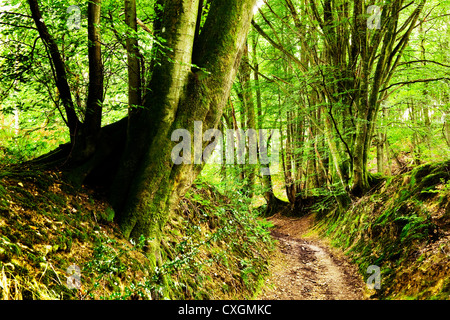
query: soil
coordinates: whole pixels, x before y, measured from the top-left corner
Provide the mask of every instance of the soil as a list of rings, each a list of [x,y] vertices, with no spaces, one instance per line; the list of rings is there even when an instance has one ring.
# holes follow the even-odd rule
[[[274,224],[272,235],[278,242],[271,264],[271,273],[257,299],[266,300],[358,300],[367,299],[366,286],[357,270],[356,266],[352,265],[342,253],[332,248],[322,240],[306,234],[311,227],[313,219],[311,215],[300,218],[283,217],[278,214],[268,219]]]

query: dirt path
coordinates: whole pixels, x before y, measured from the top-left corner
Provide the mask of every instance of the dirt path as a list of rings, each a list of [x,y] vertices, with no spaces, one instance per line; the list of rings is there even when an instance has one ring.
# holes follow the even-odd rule
[[[334,251],[320,240],[304,236],[311,224],[311,217],[289,218],[276,215],[269,219],[276,225],[271,235],[278,240],[278,246],[271,263],[271,276],[266,280],[266,284],[259,295],[258,299],[291,300],[354,300],[365,299],[364,291],[365,285],[355,267],[349,263],[343,255]]]

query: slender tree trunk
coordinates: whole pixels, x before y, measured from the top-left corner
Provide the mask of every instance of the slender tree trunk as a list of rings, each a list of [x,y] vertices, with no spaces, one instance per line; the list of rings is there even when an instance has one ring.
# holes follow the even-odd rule
[[[50,62],[52,66],[54,73],[55,82],[58,89],[59,95],[65,110],[66,119],[64,119],[69,129],[72,144],[74,144],[78,130],[82,127],[75,111],[70,89],[67,79],[66,67],[61,55],[57,44],[50,34],[48,29],[41,14],[37,0],[28,0],[29,5],[32,17],[38,30],[40,37],[48,51],[50,58]]]
[[[88,47],[89,69],[89,80],[87,101],[85,117],[83,125],[83,133],[85,141],[84,151],[87,155],[92,154],[95,150],[96,141],[101,128],[102,116],[103,94],[103,69],[100,36],[100,26],[101,0],[91,0],[88,4]]]
[[[411,148],[411,153],[413,157],[414,162],[416,165],[420,165],[421,161],[421,156],[420,143],[421,143],[419,135],[416,130],[414,130],[412,139]],[[419,119],[419,115],[417,113],[417,108],[414,103],[414,102],[411,98],[408,104],[410,108],[410,119],[414,127],[420,127],[420,124],[418,120]]]
[[[135,0],[125,0],[125,22],[128,28],[126,43],[128,67],[128,103],[130,110],[129,114],[131,118],[136,113],[136,109],[142,105],[141,92],[140,55],[138,46],[137,31],[136,2]]]
[[[280,207],[286,205],[283,201],[277,198],[274,192],[272,177],[270,172],[270,168],[266,168],[266,174],[261,174],[261,181],[264,191],[264,197],[267,203],[266,210],[266,215],[270,215],[279,211]],[[258,130],[262,129],[262,100],[259,77],[259,65],[257,51],[257,44],[256,37],[252,37],[252,50],[253,54],[252,59],[252,63],[254,67],[254,71],[253,73],[255,86],[256,100],[256,125]],[[261,159],[259,151],[260,149],[262,137],[258,134],[258,158]]]
[[[344,173],[343,173],[340,165],[342,162],[341,155],[338,150],[334,137],[332,136],[333,128],[330,119],[326,113],[324,112],[326,116],[324,120],[325,126],[324,130],[325,136],[327,141],[335,171],[339,180],[339,184],[344,191],[347,187],[346,179],[344,177]]]
[[[253,100],[253,95],[251,82],[251,73],[248,44],[246,43],[244,47],[244,51],[242,59],[241,66],[242,77],[241,79],[244,92],[243,92],[247,115],[247,129],[255,130],[254,132],[256,135],[256,121],[255,108]],[[256,164],[251,164],[250,161],[247,167],[247,173],[248,177],[247,186],[248,190],[247,191],[248,197],[251,199],[254,193],[254,188],[256,177],[256,171],[257,167]],[[251,137],[252,132],[251,134],[249,130],[248,139],[248,149],[254,147],[250,145],[253,141],[257,141],[257,137]]]
[[[446,112],[444,113],[444,117],[443,132],[444,138],[448,147],[450,147],[450,114]]]
[[[294,179],[295,174],[294,173],[294,166],[293,168],[294,163],[293,142],[294,138],[293,133],[293,124],[292,111],[286,111],[286,138],[285,153],[286,151],[285,160],[285,183],[287,196],[291,204],[295,204],[296,192],[296,185]]]
[[[432,148],[431,147],[431,122],[429,114],[428,101],[424,101],[422,109],[424,118],[424,141],[428,149]],[[423,19],[420,19],[419,29],[419,33],[421,38],[420,45],[420,58],[423,62],[421,63],[425,69],[426,65],[426,50],[425,46],[426,34],[423,28]],[[425,89],[423,91],[423,98],[427,97],[428,93],[427,87],[428,85],[426,82],[424,85]]]
[[[384,172],[384,142],[383,135],[380,128],[379,130],[378,128],[376,145],[377,147],[377,172],[381,174],[385,173]]]

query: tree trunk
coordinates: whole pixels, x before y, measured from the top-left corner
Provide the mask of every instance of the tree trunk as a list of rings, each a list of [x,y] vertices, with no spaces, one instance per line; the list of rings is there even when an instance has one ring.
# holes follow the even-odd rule
[[[384,141],[383,134],[381,131],[381,129],[378,129],[377,136],[376,144],[377,148],[377,172],[381,174],[384,174]]]
[[[80,128],[81,124],[77,116],[75,111],[70,89],[67,79],[67,75],[65,65],[56,42],[51,35],[45,23],[39,8],[37,0],[28,0],[29,5],[32,17],[38,30],[40,37],[48,51],[50,58],[50,64],[52,65],[53,75],[55,79],[56,87],[58,88],[59,96],[64,107],[66,116],[64,120],[69,128],[70,136],[72,144],[76,138],[77,132]]]
[[[85,143],[83,152],[87,155],[94,153],[96,142],[101,128],[103,96],[103,68],[101,51],[100,32],[100,24],[101,0],[91,0],[88,4],[88,47],[89,69],[89,80],[87,102],[85,115],[85,119],[83,125],[83,136]]]
[[[402,1],[398,1],[394,1],[383,9],[382,18],[387,20],[385,29],[382,30],[383,34],[381,50],[378,55],[376,64],[374,63],[376,50],[373,49],[373,43],[368,42],[365,16],[357,16],[357,24],[359,31],[359,43],[361,47],[361,62],[362,66],[361,79],[362,84],[359,91],[358,108],[355,145],[353,161],[353,174],[352,193],[357,196],[363,195],[370,187],[367,167],[369,147],[374,133],[376,120],[380,104],[381,99],[385,93],[380,90],[387,86],[396,68],[404,50],[409,40],[410,35],[423,8],[425,0],[419,2],[416,8],[410,16],[405,25],[399,28],[406,30],[400,38],[398,35],[398,28],[399,16],[402,6]],[[362,6],[356,10],[356,5],[361,5],[360,1],[355,1],[355,14],[360,14]],[[374,65],[375,67],[373,78],[369,81],[370,74]],[[375,35],[372,39],[377,39]]]
[[[202,169],[204,162],[203,155],[194,153],[194,163],[176,165],[173,160],[173,133],[178,129],[187,129],[191,136],[201,135],[208,129],[217,128],[238,69],[251,21],[256,0],[228,0],[211,2],[208,14],[200,32],[199,11],[202,7],[198,0],[157,0],[155,6],[154,35],[165,39],[164,47],[154,48],[151,77],[142,103],[142,108],[129,108],[129,117],[101,129],[101,106],[103,91],[103,79],[99,33],[100,11],[100,0],[93,0],[89,5],[88,15],[89,57],[89,69],[90,73],[89,94],[85,117],[85,130],[80,130],[81,139],[88,139],[90,135],[98,137],[93,154],[86,159],[79,158],[80,163],[66,168],[79,182],[96,175],[110,188],[110,199],[116,214],[116,219],[125,237],[137,239],[143,236],[150,240],[147,247],[157,263],[159,254],[159,241],[161,230],[166,220]],[[71,134],[72,142],[45,156],[37,159],[37,163],[58,161],[71,155],[80,124],[73,106],[64,63],[56,43],[50,35],[43,21],[36,0],[29,0],[31,12],[41,38],[48,49],[51,62],[55,71],[55,79],[67,116],[66,121]],[[130,30],[136,30],[134,0],[126,0],[126,20]],[[133,32],[128,35],[127,54],[133,65],[137,50]],[[132,93],[140,87],[136,71],[140,68],[130,65],[129,86]],[[137,104],[139,95],[130,98],[130,106]],[[194,122],[202,124],[201,128],[195,128]],[[200,148],[207,145],[200,139]]]
[[[367,124],[360,123],[357,127],[353,160],[353,166],[352,187],[351,192],[356,196],[362,196],[369,188],[369,183],[367,165],[367,157],[369,142],[369,138],[368,133],[369,129],[369,125]]]
[[[251,72],[249,55],[248,44],[245,44],[244,49],[240,71],[241,75],[241,80],[243,91],[243,95],[246,113],[247,115],[246,128],[255,130],[256,134],[256,119],[251,82],[250,81]],[[256,177],[256,164],[251,164],[250,160],[248,165],[244,166],[247,170],[247,181],[246,185],[247,189],[247,196],[251,199],[253,196]],[[253,146],[250,146],[251,141],[257,141],[257,137],[251,137],[249,132],[248,140],[249,144],[247,150]]]
[[[445,140],[448,147],[450,147],[450,114],[446,112],[444,112],[444,118],[443,131],[443,135]]]
[[[141,85],[140,55],[138,46],[137,31],[136,2],[135,0],[125,0],[125,22],[128,28],[126,43],[128,67],[128,106],[130,109],[129,115],[136,113],[136,108],[141,106],[142,103],[141,98]]]
[[[413,157],[413,160],[416,165],[420,165],[421,160],[420,137],[418,133],[415,128],[413,135],[411,144],[411,148],[410,150]],[[419,127],[420,125],[418,112],[417,108],[418,109],[415,105],[413,100],[409,99],[408,105],[410,108],[410,119],[414,127]]]
[[[250,24],[255,0],[213,1],[206,21],[196,43],[194,41],[198,7],[198,1],[178,0],[164,2],[165,7],[159,18],[160,24],[157,33],[166,39],[165,45],[173,49],[157,57],[159,63],[154,65],[150,88],[147,93],[142,114],[128,125],[135,131],[145,137],[146,145],[137,163],[126,198],[123,210],[118,218],[119,223],[124,235],[129,238],[152,237],[148,247],[158,261],[160,231],[170,213],[178,203],[179,199],[188,189],[202,168],[202,164],[190,164],[174,165],[171,155],[174,144],[171,140],[172,131],[182,128],[194,133],[193,121],[203,121],[203,130],[217,127],[229,94],[240,61],[240,57]],[[141,138],[133,141],[130,136],[128,140],[129,150],[142,151]],[[202,69],[191,70],[191,62]]]
[[[267,204],[266,208],[265,215],[269,216],[279,211],[283,207],[288,204],[276,197],[274,191],[272,178],[269,166],[265,169],[265,173],[260,175],[261,179],[261,183],[263,187],[264,193],[264,197]],[[257,51],[257,44],[256,37],[252,37],[252,51],[253,53],[252,62],[254,70],[253,74],[254,78],[256,98],[256,123],[257,129],[262,129],[262,100],[259,77],[259,65]],[[262,137],[258,134],[258,158],[261,159],[260,154]],[[267,142],[267,147],[269,144]]]

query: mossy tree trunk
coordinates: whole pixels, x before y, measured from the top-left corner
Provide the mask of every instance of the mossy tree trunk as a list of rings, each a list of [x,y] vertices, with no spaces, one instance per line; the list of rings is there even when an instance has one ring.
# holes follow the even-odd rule
[[[380,30],[372,30],[370,38],[366,23],[365,9],[360,1],[355,1],[355,23],[356,37],[359,48],[361,60],[361,71],[358,77],[361,84],[358,88],[356,133],[354,143],[353,166],[353,173],[351,190],[354,195],[360,196],[370,189],[369,173],[367,168],[369,148],[374,136],[376,121],[381,102],[386,94],[385,90],[395,71],[404,50],[408,43],[410,35],[415,26],[426,0],[419,1],[407,20],[401,26],[400,21],[401,8],[404,4],[402,0],[397,0],[384,7],[381,18],[382,26]],[[400,37],[398,30],[404,30]]]
[[[287,49],[286,42],[272,39],[257,23],[253,23],[255,30],[286,57],[300,73],[312,70],[311,66],[317,66],[320,79],[312,88],[324,96],[321,102],[328,106],[327,115],[332,126],[327,128],[327,139],[335,141],[336,147],[334,161],[343,161],[337,164],[336,169],[348,162],[350,167],[349,174],[339,173],[340,169],[336,170],[340,179],[345,176],[344,185],[348,176],[350,193],[357,196],[363,195],[370,187],[370,176],[367,169],[368,154],[374,135],[374,130],[380,103],[386,96],[386,90],[407,45],[412,30],[416,27],[416,23],[426,1],[422,0],[407,3],[403,0],[394,0],[381,6],[381,20],[380,29],[369,27],[368,3],[361,0],[350,1],[310,0],[305,7],[303,16],[291,0],[285,0],[298,34],[302,51],[301,58],[308,57],[311,62],[309,67],[305,60],[299,59]],[[305,32],[304,28],[303,17],[316,23],[322,33]],[[319,51],[314,48],[313,41],[307,41],[309,33],[323,41],[324,50]],[[267,25],[272,25],[268,19],[264,19]]]
[[[142,105],[141,71],[140,54],[138,45],[137,32],[136,0],[124,0],[125,10],[125,22],[128,28],[128,31],[126,41],[127,59],[128,67],[128,104],[130,109],[129,112],[131,113],[135,112],[138,107]]]
[[[252,55],[253,73],[253,78],[255,86],[256,104],[256,115],[254,111],[253,117],[257,117],[253,120],[252,120],[258,130],[263,129],[262,124],[263,113],[262,112],[262,97],[260,84],[259,77],[259,64],[257,50],[258,46],[257,37],[253,36],[251,40]],[[284,207],[288,204],[275,196],[273,183],[269,167],[267,167],[265,174],[260,173],[260,178],[264,191],[264,197],[267,204],[266,208],[265,215],[269,216],[280,211]],[[260,158],[261,138],[258,134],[258,158]]]
[[[94,148],[101,128],[102,116],[102,110],[104,90],[103,83],[104,79],[102,57],[100,33],[101,0],[91,0],[88,4],[88,47],[89,69],[89,81],[86,108],[86,114],[83,127],[84,146],[83,147],[85,153],[90,154]]]
[[[116,213],[116,218],[126,238],[138,238],[142,236],[153,239],[149,246],[157,259],[160,231],[166,220],[202,169],[203,164],[189,164],[175,165],[172,160],[172,150],[176,143],[171,141],[172,133],[177,129],[187,129],[193,137],[195,121],[202,121],[202,131],[217,128],[237,72],[250,25],[256,0],[227,0],[211,2],[206,19],[201,19],[203,9],[200,0],[157,0],[155,7],[154,35],[164,39],[164,47],[155,47],[151,59],[151,75],[143,97],[139,92],[142,80],[135,74],[139,71],[137,41],[133,33],[136,29],[135,0],[125,0],[125,19],[130,31],[127,37],[127,49],[129,66],[129,117],[100,129],[101,120],[102,84],[99,24],[100,20],[100,0],[89,3],[89,25],[88,36],[92,45],[89,49],[90,77],[88,102],[84,122],[79,121],[72,102],[63,60],[56,41],[52,37],[44,23],[36,0],[29,0],[30,9],[40,35],[49,50],[51,62],[55,68],[55,81],[66,109],[66,119],[72,138],[85,138],[92,134],[97,138],[92,151],[78,150],[73,141],[34,161],[40,163],[64,165],[66,171],[80,183],[89,178],[108,186],[110,202]]]
[[[194,43],[198,14],[198,1],[182,0],[160,1],[164,6],[164,11],[159,12],[158,25],[155,32],[168,41],[164,44],[171,49],[156,55],[152,76],[144,105],[138,117],[129,117],[127,150],[121,163],[133,167],[126,174],[116,178],[122,183],[116,183],[115,188],[125,195],[125,201],[117,206],[119,212],[118,221],[126,238],[153,237],[151,249],[157,253],[160,231],[170,213],[201,171],[203,165],[197,164],[173,165],[171,154],[174,144],[171,140],[171,135],[174,130],[183,128],[194,134],[194,121],[203,121],[203,131],[217,127],[220,119],[239,65],[239,61],[249,28],[255,0],[233,0],[213,2],[198,39]],[[128,191],[122,187],[130,186]]]
[[[255,108],[253,98],[252,86],[250,81],[251,71],[250,64],[248,43],[244,47],[242,58],[242,63],[240,64],[239,79],[242,89],[242,100],[244,112],[242,119],[243,124],[242,128],[247,130],[252,129],[257,130]],[[250,164],[246,165],[244,164],[242,168],[244,171],[245,181],[243,190],[248,197],[252,199],[254,192],[254,188],[256,177],[256,170],[257,168],[255,164]],[[248,140],[248,144],[246,147],[246,156],[249,157],[249,148],[251,148],[250,144],[253,138],[251,137],[249,132]]]

